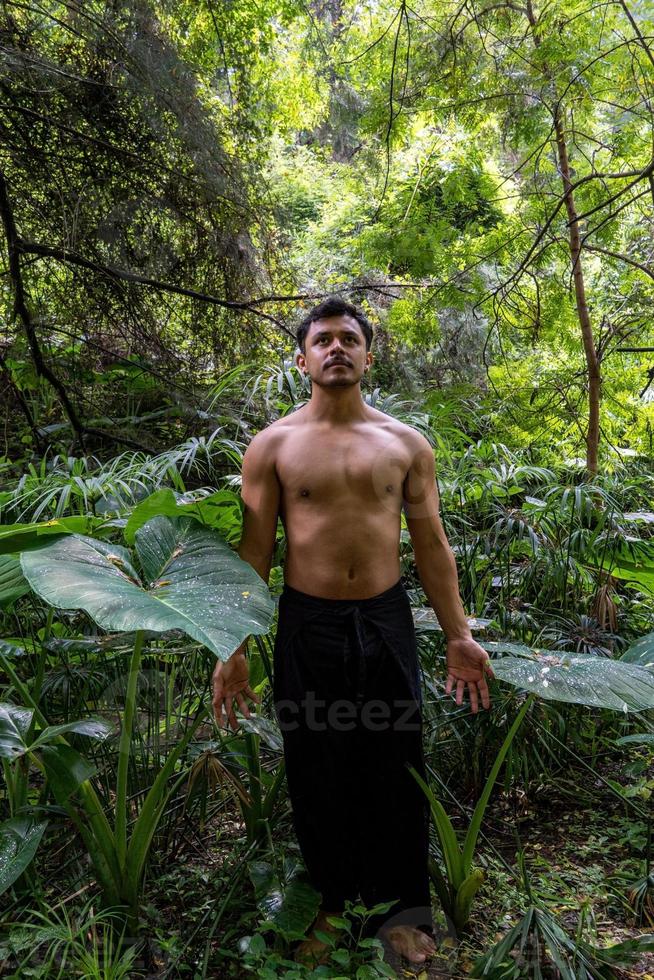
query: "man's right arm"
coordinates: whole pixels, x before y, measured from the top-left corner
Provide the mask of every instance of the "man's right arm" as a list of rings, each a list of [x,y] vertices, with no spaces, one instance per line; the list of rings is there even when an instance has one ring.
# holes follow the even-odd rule
[[[244,506],[242,535],[238,551],[240,557],[251,565],[264,581],[268,582],[274,549],[281,494],[281,490],[275,469],[275,435],[267,429],[255,436],[246,450],[243,461],[241,495]],[[218,661],[212,676],[214,714],[219,725],[223,726],[223,709],[232,728],[236,731],[238,724],[233,708],[233,701],[236,701],[245,717],[251,716],[245,699],[259,700],[249,687],[249,674],[245,653],[247,638],[226,662]]]
[[[277,440],[271,430],[265,430],[255,436],[245,453],[243,461],[241,495],[244,507],[242,535],[238,551],[240,557],[251,565],[264,581],[268,582],[275,542],[281,494],[281,490],[276,471],[274,450]]]

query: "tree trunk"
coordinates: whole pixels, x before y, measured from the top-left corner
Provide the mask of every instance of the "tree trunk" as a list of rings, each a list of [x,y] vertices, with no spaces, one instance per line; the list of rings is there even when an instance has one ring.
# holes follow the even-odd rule
[[[585,286],[582,262],[582,253],[577,212],[571,184],[564,128],[560,108],[557,109],[554,121],[555,125],[558,160],[563,184],[569,228],[569,245],[572,264],[576,304],[588,372],[588,406],[589,410],[586,440],[586,468],[591,476],[597,475],[599,434],[601,384],[600,363],[595,344],[591,320],[586,298]]]
[[[564,123],[564,111],[556,92],[554,82],[544,63],[543,70],[553,87],[554,105],[554,119],[558,164],[562,180],[569,229],[568,237],[572,266],[576,305],[588,373],[588,425],[586,435],[586,467],[589,475],[596,476],[598,471],[598,458],[601,386],[600,362],[595,344],[592,325],[586,297],[578,216],[571,181]],[[535,48],[541,44],[537,32],[537,23],[531,0],[528,0],[526,9]]]

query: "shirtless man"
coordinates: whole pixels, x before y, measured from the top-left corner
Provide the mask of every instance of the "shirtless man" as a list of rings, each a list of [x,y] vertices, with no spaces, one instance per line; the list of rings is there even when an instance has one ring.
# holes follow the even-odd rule
[[[455,688],[457,705],[462,703],[467,688],[472,713],[490,706],[486,676],[493,676],[487,652],[473,639],[459,595],[456,563],[440,520],[432,447],[418,431],[365,404],[359,383],[372,364],[370,324],[359,310],[334,296],[310,312],[298,330],[297,366],[313,381],[310,403],[267,427],[253,438],[244,456],[242,476],[244,523],[239,553],[267,583],[274,549],[278,515],[286,531],[285,585],[275,652],[275,679],[294,671],[308,648],[303,668],[308,678],[313,664],[332,664],[335,650],[345,649],[357,663],[379,664],[393,643],[384,621],[389,609],[399,610],[409,656],[402,668],[412,683],[419,679],[409,604],[400,582],[399,542],[403,509],[421,582],[447,639],[447,694]],[[326,742],[318,724],[305,726],[294,744],[291,724],[284,734],[289,788],[301,849],[310,874],[314,868],[324,903],[313,929],[330,930],[325,917],[342,911],[325,897],[338,873],[338,853],[332,853],[320,880],[320,848],[335,834],[332,822],[317,826],[326,813],[337,822],[347,798],[343,794],[337,810],[329,810],[331,799],[339,794],[338,780],[353,752],[351,740],[334,768],[327,753],[341,751],[341,742]],[[226,662],[217,662],[213,676],[213,704],[217,723],[238,728],[235,706],[249,718],[248,700],[260,701],[250,687],[244,642]],[[382,768],[376,768],[370,758],[379,743],[368,742],[359,774],[375,770],[384,794],[366,816],[367,822],[395,808],[397,799],[408,799],[414,785],[393,783],[407,759],[420,770],[420,758],[401,748],[397,765],[392,762],[389,746],[406,744],[393,732],[393,741],[384,741]],[[422,962],[436,951],[433,939],[418,927],[401,922],[382,933],[395,950],[414,963]],[[412,832],[411,821],[418,818],[417,801],[385,839],[383,822],[370,831],[389,863],[405,834],[423,840],[417,861],[426,865],[427,831]],[[311,954],[316,960],[328,950],[313,933],[295,954],[301,959]],[[308,610],[310,623],[323,616],[322,633],[312,630],[298,647],[298,628]],[[359,633],[338,633],[346,614],[355,616]],[[331,659],[319,659],[321,643],[334,640]],[[415,856],[397,854],[405,874]],[[409,897],[400,907],[430,901]],[[306,821],[303,808],[313,805],[315,810]],[[317,796],[324,788],[327,795],[315,809]],[[319,763],[323,768],[319,780],[312,778]],[[365,692],[357,687],[357,707]],[[275,690],[276,703],[287,691]],[[341,851],[349,843],[341,836]],[[375,623],[385,636],[380,641]]]

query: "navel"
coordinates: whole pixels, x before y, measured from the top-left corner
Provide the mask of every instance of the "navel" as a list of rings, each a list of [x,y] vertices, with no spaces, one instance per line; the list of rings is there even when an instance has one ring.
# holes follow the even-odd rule
[[[351,567],[348,571],[348,579],[352,581],[355,577],[355,570]]]

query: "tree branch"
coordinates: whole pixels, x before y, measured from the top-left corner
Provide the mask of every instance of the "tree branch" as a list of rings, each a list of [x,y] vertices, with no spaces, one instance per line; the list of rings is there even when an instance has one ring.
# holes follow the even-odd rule
[[[651,278],[654,279],[654,270],[640,263],[626,255],[609,250],[598,246],[585,244],[584,247],[587,251],[600,253],[624,262],[637,268]]]
[[[23,324],[34,363],[38,374],[49,382],[58,394],[65,411],[83,448],[84,445],[84,428],[69,398],[64,385],[45,362],[33,322],[26,303],[20,263],[21,246],[8,196],[4,176],[0,171],[0,213],[4,226],[8,249],[9,273],[14,290],[14,316],[19,317]]]

